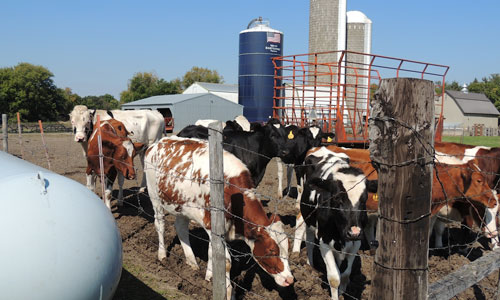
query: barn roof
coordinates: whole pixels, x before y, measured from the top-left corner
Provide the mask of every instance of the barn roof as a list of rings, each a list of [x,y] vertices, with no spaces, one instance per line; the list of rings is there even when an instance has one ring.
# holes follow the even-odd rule
[[[493,104],[484,94],[480,93],[465,93],[458,91],[446,90],[446,93],[453,99],[464,115],[471,114],[484,115],[499,116],[500,114],[496,108]]]
[[[238,85],[236,84],[224,84],[216,83],[198,82],[194,82],[196,83],[210,92],[225,92],[238,93]]]
[[[234,105],[240,105],[230,101],[226,99],[213,94],[207,93],[197,93],[195,94],[184,94],[162,95],[154,96],[127,103],[122,105],[122,108],[142,106],[151,106],[169,104],[175,104],[194,99],[199,98],[210,97],[208,98],[214,97],[218,98],[223,101],[230,103]]]

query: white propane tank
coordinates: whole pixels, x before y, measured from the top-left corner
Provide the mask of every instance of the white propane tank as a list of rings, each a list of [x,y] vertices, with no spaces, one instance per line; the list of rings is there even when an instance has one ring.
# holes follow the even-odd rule
[[[2,299],[45,299],[49,300],[62,299],[111,299],[120,279],[122,267],[122,250],[121,237],[114,218],[101,199],[80,183],[0,151],[0,235],[2,242],[0,249],[0,294]]]

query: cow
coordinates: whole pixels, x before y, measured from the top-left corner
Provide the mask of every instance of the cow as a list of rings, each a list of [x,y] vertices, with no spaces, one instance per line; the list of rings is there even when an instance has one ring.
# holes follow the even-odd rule
[[[210,237],[211,226],[209,197],[210,193],[208,143],[203,140],[173,136],[164,138],[147,149],[146,154],[146,171],[148,190],[153,206],[155,215],[155,225],[159,239],[158,259],[161,260],[166,257],[164,241],[164,217],[166,212],[176,216],[175,227],[188,264],[195,269],[199,269],[189,242],[188,224],[191,220],[197,223],[205,229]],[[283,230],[283,224],[277,216],[267,217],[262,205],[255,193],[255,187],[248,168],[234,155],[224,149],[223,154],[224,176],[224,204],[227,209],[225,239],[243,238],[250,248],[255,259],[261,268],[273,277],[275,282],[280,286],[289,286],[294,280],[288,264],[288,239]],[[212,252],[209,244],[207,271],[205,279],[210,280],[212,276],[211,266]],[[231,258],[226,247],[226,275],[228,279],[231,263]],[[227,295],[230,300],[231,288],[230,281],[227,281]]]
[[[242,161],[246,165],[250,172],[255,185],[257,186],[261,181],[265,173],[266,166],[273,157],[281,156],[285,156],[289,153],[283,148],[285,141],[284,131],[280,122],[275,119],[270,119],[267,123],[263,125],[259,123],[252,124],[252,131],[224,130],[223,135],[223,145],[224,149],[232,153]],[[208,129],[204,127],[189,125],[176,135],[181,137],[205,139],[208,134]]]
[[[164,118],[158,111],[148,110],[130,110],[126,111],[120,110],[114,110],[110,111],[102,110],[89,110],[85,105],[76,105],[70,114],[70,118],[73,130],[75,141],[81,144],[85,158],[87,155],[88,143],[88,139],[93,131],[93,127],[97,120],[97,116],[100,116],[101,121],[107,120],[113,118],[123,123],[130,136],[131,140],[135,143],[143,143],[146,147],[151,144],[157,141],[163,136],[164,130]],[[95,190],[95,183],[92,176],[87,176],[87,187],[92,190]],[[144,153],[140,151],[139,155],[142,166],[144,169]],[[146,186],[145,180],[145,176],[143,176],[141,184],[142,189]]]
[[[302,177],[300,167],[303,163],[307,153],[311,148],[320,146],[323,139],[327,139],[327,141],[331,141],[335,135],[332,133],[325,133],[317,126],[313,126],[301,128],[295,125],[287,125],[284,129],[286,137],[286,141],[284,147],[288,155],[281,157],[281,161],[287,165],[287,186],[283,194],[282,181],[282,166],[281,162],[277,161],[278,169],[278,191],[279,195],[286,195],[290,193],[290,185],[293,168],[295,170],[298,186],[297,190],[299,195],[296,196],[297,199],[296,206],[299,210],[300,194],[302,193],[300,181]],[[294,239],[292,252],[299,252],[300,250],[301,239]],[[296,228],[300,227],[299,231],[302,231],[301,238],[305,229],[303,225],[303,221],[300,217],[296,221]]]
[[[471,228],[473,219],[483,231],[485,236],[492,239],[493,244],[496,245],[495,238],[497,230],[494,220],[498,207],[495,199],[488,184],[484,185],[485,174],[476,167],[477,161],[466,164],[454,157],[445,156],[441,153],[436,152],[436,158],[432,189],[433,217],[431,223],[430,230],[434,229],[435,235],[435,247],[442,247],[442,235],[444,231],[444,224],[442,220],[449,219],[459,221],[466,220]],[[369,151],[364,149],[355,149],[339,147],[331,145],[327,148],[334,152],[347,154],[350,159],[350,164],[363,170],[368,179],[378,179],[378,175],[371,163]],[[375,239],[375,229],[378,218],[378,198],[376,194],[369,194],[367,203],[368,221],[365,231],[365,236],[371,247]],[[470,195],[469,200],[460,199],[465,195]],[[301,238],[299,231],[296,238]],[[447,200],[448,206],[443,205]],[[445,187],[444,193],[441,186]],[[464,207],[459,209],[453,207]]]
[[[482,146],[476,146],[445,142],[435,142],[435,149],[440,152],[446,155],[455,157],[465,163],[470,160],[476,159],[478,166],[486,177],[487,183],[500,194],[500,186],[499,182],[500,178],[500,148],[496,147],[494,148]]]
[[[480,220],[479,224],[485,236],[492,239],[498,234],[495,219],[498,208],[498,199],[496,195],[496,191],[490,189],[485,176],[477,166],[477,161],[474,159],[464,164],[456,165],[437,163],[436,162],[433,175],[432,202],[431,212],[432,216],[430,229],[434,229],[435,235],[435,248],[443,247],[442,240],[442,235],[444,231],[444,222],[451,220],[461,221],[465,219],[470,227],[472,226],[472,219]],[[459,208],[465,206],[465,210]],[[483,213],[479,216],[480,211]]]
[[[100,126],[100,131],[103,159],[103,169],[100,168],[99,155],[99,147],[98,134],[99,128],[95,128],[88,140],[87,159],[87,164],[86,175],[95,177],[100,174],[102,170],[105,175],[105,182],[101,182],[106,188],[104,197],[106,206],[111,209],[111,194],[113,184],[117,175],[119,179],[119,189],[118,204],[123,201],[123,177],[131,180],[135,178],[136,174],[134,168],[133,159],[136,154],[145,145],[142,143],[133,143],[130,139],[123,123],[114,119],[110,119],[102,122]]]
[[[221,122],[223,123],[223,129],[227,128],[225,127],[229,125],[232,129],[244,131],[251,131],[250,128],[250,124],[248,120],[243,115],[239,115],[235,117],[234,121],[229,120],[225,122]],[[213,123],[214,122],[218,122],[218,120],[212,119],[201,119],[196,121],[194,125],[201,126],[208,128],[209,124]]]
[[[300,210],[306,225],[306,245],[309,265],[313,265],[313,249],[315,237],[318,241],[320,252],[326,266],[327,278],[330,285],[331,299],[337,299],[345,291],[348,284],[354,258],[361,245],[362,229],[366,222],[366,204],[368,191],[376,192],[377,183],[366,179],[362,171],[349,165],[348,158],[345,154],[333,152],[324,147],[312,151],[306,156],[304,170],[305,183],[300,202]]]

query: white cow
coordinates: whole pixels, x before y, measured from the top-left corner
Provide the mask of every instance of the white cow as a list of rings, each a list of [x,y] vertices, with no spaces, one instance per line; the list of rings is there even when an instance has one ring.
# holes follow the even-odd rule
[[[101,120],[115,119],[123,123],[126,129],[130,134],[129,136],[133,143],[144,143],[145,149],[150,145],[161,139],[165,128],[163,115],[155,110],[114,110],[110,111],[102,110],[89,110],[85,105],[76,105],[70,115],[70,119],[72,124],[75,141],[81,144],[85,158],[87,156],[88,140],[99,115]],[[87,175],[87,187],[94,191],[95,189],[95,175]],[[144,170],[144,151],[139,153],[141,164]],[[123,186],[124,178],[120,173],[118,179],[119,187]],[[146,187],[146,176],[142,177],[141,188]],[[123,197],[121,194],[117,197],[122,201]]]

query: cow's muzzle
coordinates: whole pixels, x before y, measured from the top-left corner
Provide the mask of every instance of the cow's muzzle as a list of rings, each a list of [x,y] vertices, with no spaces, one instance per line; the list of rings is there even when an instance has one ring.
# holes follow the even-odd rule
[[[348,239],[353,240],[357,240],[361,238],[361,228],[357,226],[353,226],[347,231],[346,235]]]

